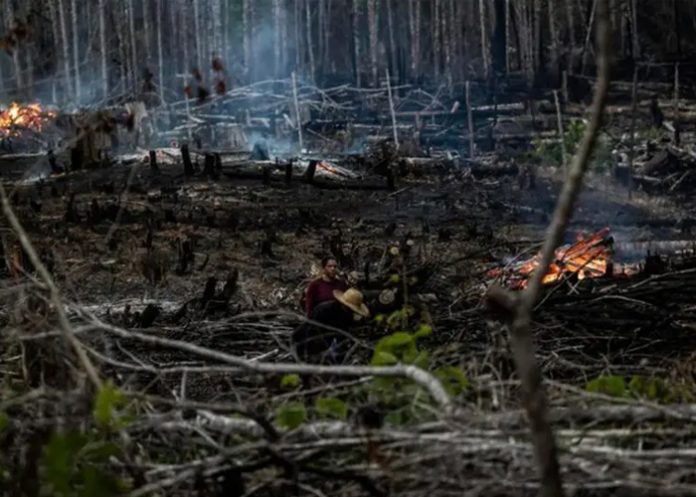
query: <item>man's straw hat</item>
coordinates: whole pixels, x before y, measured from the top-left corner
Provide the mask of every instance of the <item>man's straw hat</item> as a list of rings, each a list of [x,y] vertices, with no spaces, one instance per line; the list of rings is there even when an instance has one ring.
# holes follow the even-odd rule
[[[353,288],[350,288],[344,292],[335,289],[333,292],[334,297],[341,303],[349,308],[357,314],[363,317],[369,317],[370,313],[368,308],[363,302],[363,296],[361,292]]]

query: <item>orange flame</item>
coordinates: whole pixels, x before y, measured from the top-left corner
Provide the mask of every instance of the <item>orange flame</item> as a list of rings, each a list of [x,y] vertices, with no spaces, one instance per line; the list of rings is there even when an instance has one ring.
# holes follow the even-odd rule
[[[39,103],[30,104],[23,106],[14,101],[8,108],[0,111],[0,137],[15,136],[19,134],[23,129],[28,129],[37,132],[41,131],[44,123],[57,115],[53,112],[44,110]]]
[[[570,275],[576,275],[578,279],[605,277],[611,269],[612,249],[608,226],[586,238],[582,236],[578,237],[578,241],[573,244],[563,246],[557,249],[548,270],[542,279],[542,284],[550,284]],[[500,269],[494,269],[487,274],[491,277],[505,276],[513,288],[519,289],[526,288],[531,277],[540,264],[541,254],[537,254],[533,258],[514,265],[512,268],[504,270]]]

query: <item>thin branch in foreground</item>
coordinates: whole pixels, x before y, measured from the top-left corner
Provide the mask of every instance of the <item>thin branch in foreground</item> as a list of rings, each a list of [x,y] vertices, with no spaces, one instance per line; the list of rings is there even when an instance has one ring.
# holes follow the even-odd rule
[[[505,310],[510,318],[509,329],[514,360],[521,383],[522,402],[528,415],[535,454],[541,479],[540,496],[564,496],[553,430],[547,419],[547,401],[542,385],[542,374],[535,358],[535,349],[531,332],[531,317],[533,308],[539,296],[543,279],[567,228],[575,201],[582,186],[583,177],[588,167],[601,125],[609,87],[610,32],[607,0],[596,0],[597,12],[596,26],[598,48],[597,57],[598,77],[592,107],[592,116],[578,151],[574,157],[543,245],[540,263],[531,278],[528,287],[518,296],[513,296],[499,287],[491,287],[487,299],[496,306]]]
[[[32,264],[49,289],[50,299],[58,316],[59,326],[66,341],[73,349],[81,366],[94,386],[98,389],[102,386],[98,372],[75,335],[64,308],[60,293],[50,273],[41,261],[32,244],[26,232],[12,209],[4,187],[0,183],[0,197],[3,213],[16,233],[21,244]]]
[[[125,339],[132,339],[165,348],[179,350],[241,368],[240,374],[246,371],[251,373],[318,375],[360,377],[361,376],[398,377],[410,379],[424,388],[443,410],[447,414],[451,413],[453,409],[452,401],[439,380],[427,371],[412,365],[401,365],[377,367],[373,366],[330,366],[307,364],[283,363],[269,363],[240,357],[213,350],[183,341],[168,339],[123,329],[100,321],[96,317],[92,317],[93,325],[107,332]]]

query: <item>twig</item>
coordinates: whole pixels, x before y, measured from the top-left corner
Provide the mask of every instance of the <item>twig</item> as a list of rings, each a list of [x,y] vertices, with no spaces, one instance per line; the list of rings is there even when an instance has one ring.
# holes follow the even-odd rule
[[[17,235],[21,245],[27,254],[31,262],[49,289],[51,301],[57,313],[60,328],[66,341],[74,350],[79,362],[90,380],[97,389],[101,387],[101,381],[97,371],[75,335],[66,314],[59,291],[49,272],[39,258],[26,232],[12,210],[4,188],[0,183],[0,198],[2,202],[2,210]]]
[[[447,414],[452,410],[452,402],[439,380],[426,371],[413,365],[398,365],[386,367],[360,366],[327,366],[307,364],[283,363],[269,363],[247,359],[217,351],[186,342],[168,339],[125,330],[102,322],[93,317],[95,326],[99,326],[103,330],[120,337],[134,339],[162,347],[180,350],[242,368],[240,373],[247,372],[278,374],[299,374],[314,375],[400,377],[407,378],[422,386]]]

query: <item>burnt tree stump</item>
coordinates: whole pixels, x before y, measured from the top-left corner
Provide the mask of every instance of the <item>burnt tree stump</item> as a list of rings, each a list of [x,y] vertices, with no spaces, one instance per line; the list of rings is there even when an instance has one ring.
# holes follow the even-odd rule
[[[291,184],[292,181],[293,163],[292,161],[288,161],[285,165],[285,176],[284,180],[287,185]]]
[[[305,180],[308,184],[312,184],[314,183],[314,179],[318,162],[315,160],[311,160],[305,174]]]
[[[191,159],[190,152],[187,144],[183,144],[180,148],[184,167],[184,172],[185,176],[191,176],[194,174],[194,170],[193,165]]]
[[[150,150],[149,153],[149,159],[151,172],[155,173],[159,173],[159,168],[157,162],[156,152],[154,150]]]

